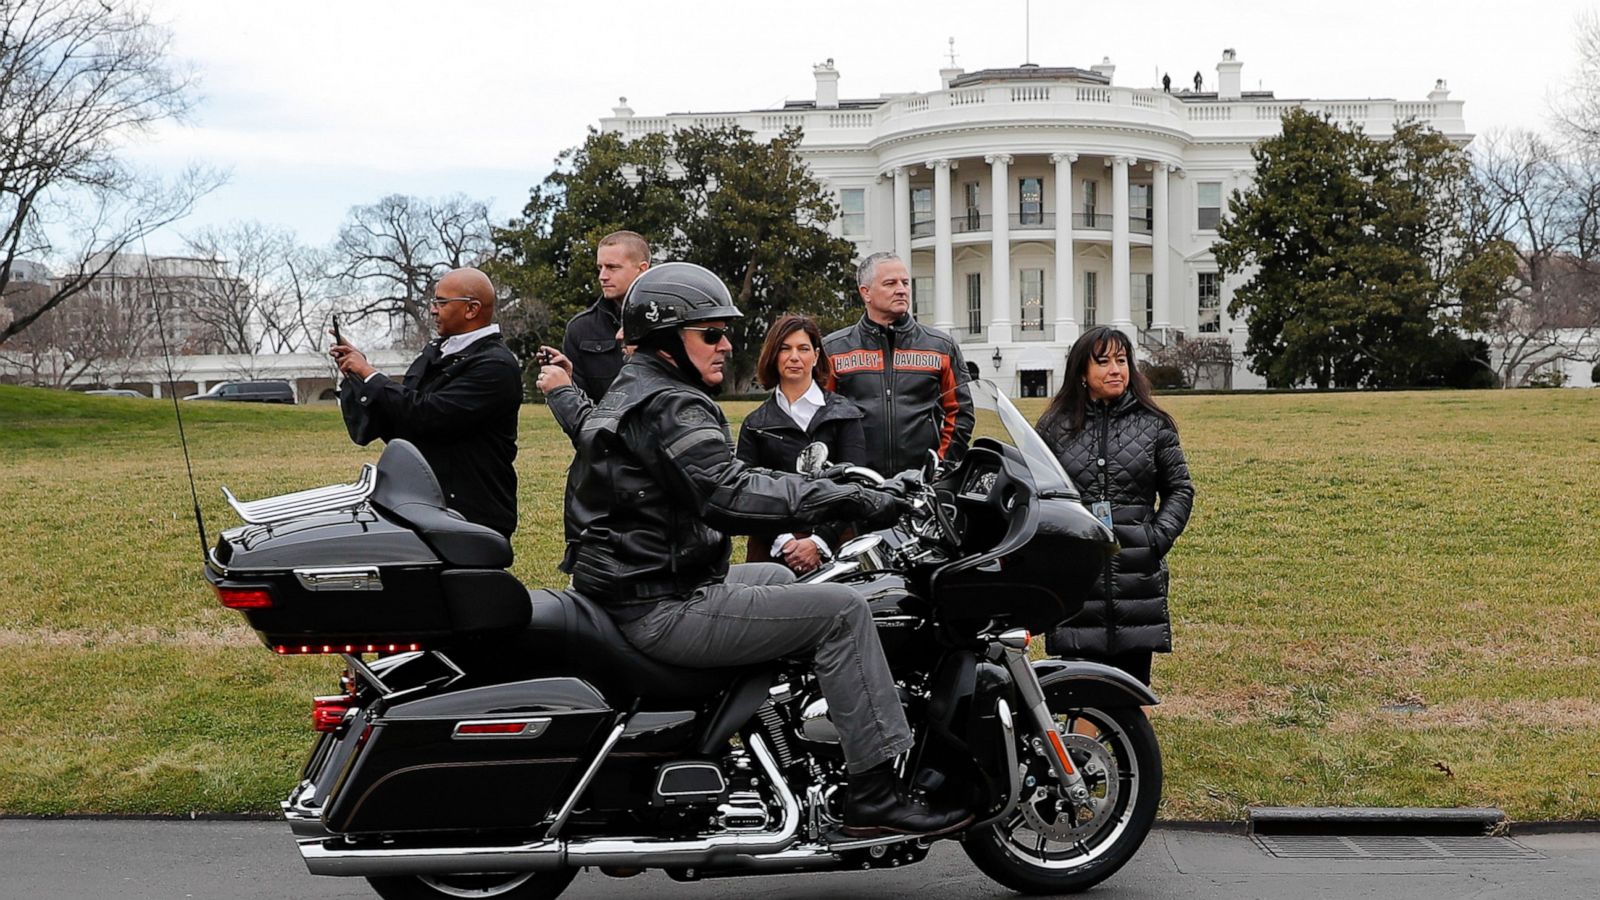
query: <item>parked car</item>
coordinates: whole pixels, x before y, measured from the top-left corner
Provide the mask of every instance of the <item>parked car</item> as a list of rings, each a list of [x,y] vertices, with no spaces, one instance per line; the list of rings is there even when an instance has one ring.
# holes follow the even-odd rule
[[[294,404],[296,400],[292,384],[283,380],[261,380],[259,381],[231,381],[218,383],[205,393],[188,396],[185,400],[211,400],[241,402],[256,402]]]
[[[138,398],[146,398],[146,395],[136,390],[128,389],[96,389],[84,391],[84,395]]]

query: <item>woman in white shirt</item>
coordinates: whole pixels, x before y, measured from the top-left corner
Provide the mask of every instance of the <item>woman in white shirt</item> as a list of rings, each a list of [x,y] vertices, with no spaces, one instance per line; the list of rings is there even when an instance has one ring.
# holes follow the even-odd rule
[[[792,473],[801,450],[810,443],[821,442],[828,446],[830,463],[856,462],[864,458],[863,411],[849,400],[822,387],[832,380],[828,357],[821,352],[821,332],[810,317],[790,314],[782,316],[768,331],[756,369],[760,384],[774,393],[745,419],[738,434],[737,457],[747,464]],[[819,527],[812,533],[759,534],[749,536],[748,562],[778,561],[801,575],[814,569],[830,556],[848,522]]]

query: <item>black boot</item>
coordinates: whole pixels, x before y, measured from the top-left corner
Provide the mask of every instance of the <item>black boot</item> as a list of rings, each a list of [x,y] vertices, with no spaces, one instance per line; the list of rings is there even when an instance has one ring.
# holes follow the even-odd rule
[[[964,809],[946,810],[933,809],[925,802],[907,797],[890,763],[886,762],[864,772],[850,775],[847,787],[848,792],[844,810],[843,834],[856,838],[868,838],[896,834],[936,836],[957,830],[973,822],[973,816]]]

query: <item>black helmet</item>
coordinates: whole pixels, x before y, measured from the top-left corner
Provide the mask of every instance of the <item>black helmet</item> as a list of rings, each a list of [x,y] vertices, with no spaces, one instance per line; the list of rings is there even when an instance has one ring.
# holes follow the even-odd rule
[[[740,319],[743,315],[734,305],[726,285],[712,272],[698,265],[680,262],[670,262],[648,268],[633,282],[625,298],[622,316],[624,340],[626,344],[640,344],[651,333],[703,321]]]

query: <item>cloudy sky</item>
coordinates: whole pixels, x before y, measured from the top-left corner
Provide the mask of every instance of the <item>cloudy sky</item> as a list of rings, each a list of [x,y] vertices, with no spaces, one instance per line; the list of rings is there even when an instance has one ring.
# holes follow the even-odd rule
[[[577,143],[624,95],[638,115],[765,108],[814,95],[813,64],[831,56],[840,70],[844,98],[935,88],[952,36],[958,64],[970,70],[1025,62],[1086,67],[1108,56],[1117,66],[1115,83],[1151,87],[1165,70],[1181,85],[1200,69],[1210,86],[1223,47],[1236,48],[1246,90],[1265,89],[1285,98],[1424,98],[1436,79],[1445,78],[1474,133],[1512,127],[1546,129],[1550,98],[1575,68],[1574,17],[1600,3],[1559,0],[1306,4],[1149,0],[1137,6],[1031,0],[1031,32],[1024,28],[1024,0],[888,2],[884,0],[765,2],[758,0],[612,0],[606,3],[464,0],[451,4],[405,0],[275,0],[269,3],[151,0],[154,15],[173,31],[175,54],[201,74],[203,99],[191,122],[164,129],[133,148],[139,163],[166,172],[196,161],[230,170],[230,183],[206,199],[185,227],[252,219],[292,227],[308,244],[330,241],[348,208],[396,191],[430,197],[458,192],[489,201],[498,219],[514,215],[561,150]],[[176,250],[175,234],[152,240],[152,252]]]

